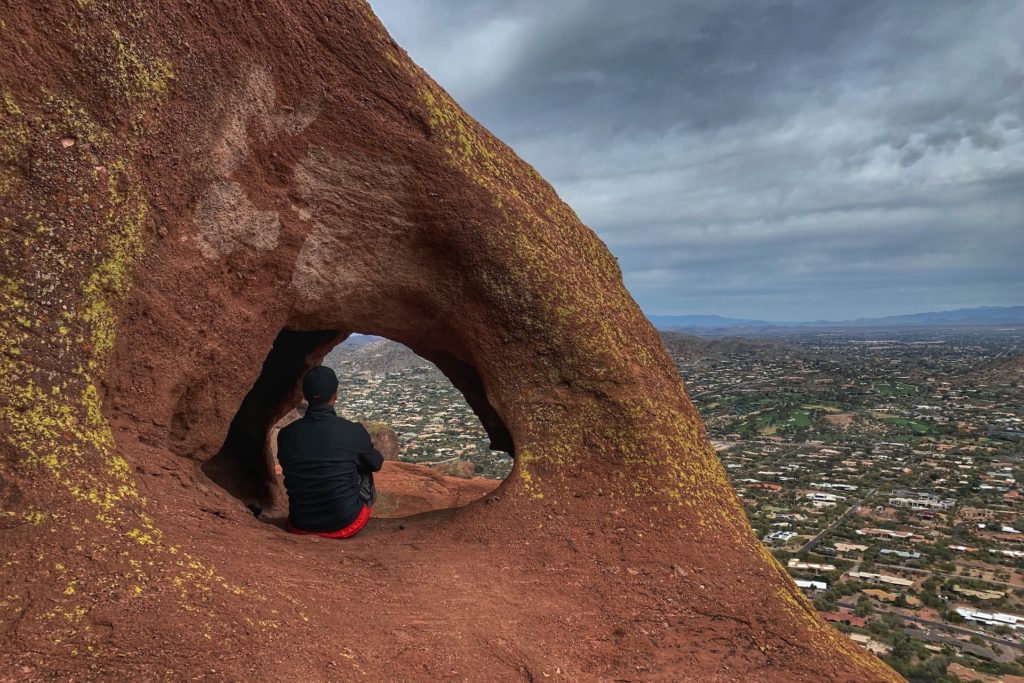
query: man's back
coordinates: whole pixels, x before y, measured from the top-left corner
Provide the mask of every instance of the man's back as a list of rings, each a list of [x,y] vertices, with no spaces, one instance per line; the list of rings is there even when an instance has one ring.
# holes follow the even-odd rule
[[[373,448],[369,435],[363,426],[337,416],[332,405],[322,403],[309,406],[304,417],[282,429],[278,436],[278,458],[284,474],[284,481],[289,497],[289,518],[293,526],[304,531],[317,532],[330,532],[346,527],[358,517],[363,505],[359,495],[361,474],[380,471],[384,458]]]

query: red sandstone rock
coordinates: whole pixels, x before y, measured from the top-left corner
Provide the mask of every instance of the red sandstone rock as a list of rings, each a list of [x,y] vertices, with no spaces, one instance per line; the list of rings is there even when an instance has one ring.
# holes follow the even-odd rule
[[[398,435],[391,427],[384,423],[368,421],[362,423],[369,433],[374,446],[384,457],[385,461],[397,461],[399,458],[399,448]]]
[[[390,38],[364,2],[307,0],[279,3],[94,1],[6,4],[0,46],[0,515],[4,552],[0,626],[0,670],[28,678],[366,680],[437,679],[483,680],[604,679],[819,681],[895,680],[897,675],[825,624],[753,534],[659,338],[626,292],[616,260],[537,173],[464,113]],[[396,522],[378,520],[348,543],[292,536],[252,518],[239,501],[279,501],[267,432],[297,401],[297,377],[352,330],[391,337],[437,365],[465,395],[498,448],[516,454],[514,472],[494,494],[467,507]]]
[[[454,459],[432,464],[430,468],[446,476],[462,478],[472,478],[475,472],[475,464],[470,461],[458,459]]]
[[[498,487],[502,483],[498,480],[447,476],[431,468],[411,463],[386,462],[381,471],[375,475],[375,482],[378,493],[378,500],[373,512],[373,517],[404,517],[431,511],[460,507],[481,498]]]

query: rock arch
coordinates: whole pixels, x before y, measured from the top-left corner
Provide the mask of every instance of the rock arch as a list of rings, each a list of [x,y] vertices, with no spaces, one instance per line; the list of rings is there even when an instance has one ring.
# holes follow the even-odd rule
[[[349,333],[333,329],[304,331],[285,328],[277,335],[255,382],[243,399],[229,426],[221,449],[201,466],[203,471],[223,488],[244,502],[263,506],[280,504],[281,494],[273,471],[274,463],[270,439],[274,427],[300,400],[300,380],[305,371],[321,362],[325,354],[348,337]],[[419,348],[416,354],[432,362],[463,395],[471,409],[475,412],[490,439],[491,448],[515,455],[513,439],[501,417],[488,401],[482,378],[476,368],[445,350]],[[172,418],[171,438],[179,444],[188,440],[183,418]],[[189,452],[179,449],[180,456],[189,457]]]
[[[562,671],[575,678],[894,680],[895,674],[823,623],[784,572],[755,539],[657,335],[626,292],[616,260],[535,172],[468,116],[394,44],[364,2],[262,4],[165,2],[149,7],[126,0],[31,4],[4,12],[5,33],[18,38],[0,44],[0,191],[4,197],[0,333],[0,500],[11,574],[1,608],[0,655],[28,670],[203,673],[215,661],[222,671],[313,678],[335,666],[381,678],[464,675],[515,678]],[[388,526],[343,548],[299,542],[256,524],[198,470],[222,449],[237,408],[257,381],[279,332],[292,329],[314,357],[328,331],[360,330],[389,336],[437,362],[468,397],[495,438],[515,443],[516,469],[499,494],[454,513]],[[378,639],[327,658],[313,645],[285,661],[276,655],[282,642],[323,642],[372,618],[384,629]],[[467,604],[425,592],[430,571],[459,582]],[[368,599],[355,608],[346,591],[326,589],[319,577],[338,572]]]

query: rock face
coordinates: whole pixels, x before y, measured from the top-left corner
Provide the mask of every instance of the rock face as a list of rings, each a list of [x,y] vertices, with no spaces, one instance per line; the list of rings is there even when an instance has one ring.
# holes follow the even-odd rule
[[[398,435],[391,427],[384,423],[368,421],[362,423],[369,433],[374,446],[384,457],[385,461],[397,461],[399,458],[399,448]]]
[[[563,675],[571,679],[754,680],[894,680],[894,673],[825,624],[753,535],[659,338],[626,292],[616,260],[537,173],[468,116],[394,43],[363,1],[302,0],[281,3],[92,1],[6,4],[0,46],[0,513],[4,552],[0,623],[0,669],[28,678],[184,678],[521,680]],[[300,373],[352,331],[390,337],[437,365],[465,395],[497,447],[515,455],[515,471],[496,492],[467,508],[395,522],[379,519],[349,543],[293,536],[253,518],[239,501],[273,501],[279,494],[267,437],[275,422],[297,404]]]
[[[438,472],[431,468],[411,463],[385,462],[381,472],[375,475],[375,482],[378,493],[378,499],[373,512],[373,517],[405,517],[432,511],[463,506],[486,495],[499,486],[501,482],[492,479],[452,477]]]
[[[473,462],[460,459],[454,459],[430,465],[430,468],[444,475],[451,477],[456,477],[465,479],[473,477],[475,472],[475,466]]]

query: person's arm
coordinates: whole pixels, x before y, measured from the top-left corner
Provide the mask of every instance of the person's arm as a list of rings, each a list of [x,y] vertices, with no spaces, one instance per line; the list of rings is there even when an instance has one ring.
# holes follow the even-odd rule
[[[372,440],[364,426],[358,425],[362,432],[364,442],[361,448],[357,453],[359,458],[361,467],[371,472],[377,472],[381,470],[384,460],[384,456],[373,447]]]

